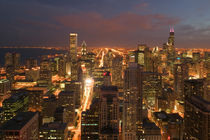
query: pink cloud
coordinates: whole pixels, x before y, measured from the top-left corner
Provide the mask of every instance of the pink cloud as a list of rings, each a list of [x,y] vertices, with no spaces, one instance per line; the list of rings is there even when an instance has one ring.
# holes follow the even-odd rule
[[[154,30],[158,29],[162,26],[174,25],[178,23],[180,19],[174,18],[168,17],[168,16],[160,14],[142,15],[128,12],[126,13],[122,13],[119,15],[111,17],[108,18],[102,15],[95,12],[90,12],[86,13],[82,13],[72,14],[61,16],[55,17],[56,21],[63,26],[72,28],[76,30],[81,30],[91,32],[95,32],[112,33],[117,32],[119,33],[134,32],[142,30]]]

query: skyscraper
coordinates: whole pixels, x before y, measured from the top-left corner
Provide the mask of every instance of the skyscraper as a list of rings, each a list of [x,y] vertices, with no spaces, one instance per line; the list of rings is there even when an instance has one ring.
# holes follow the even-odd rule
[[[90,109],[86,110],[87,111],[82,112],[81,124],[81,139],[84,140],[98,140],[99,138],[99,100],[100,99],[96,98],[95,99],[94,98],[90,107]]]
[[[174,40],[174,28],[172,27],[171,26],[169,36],[167,44],[167,51],[168,55],[167,53],[168,57],[168,60],[174,60],[175,56]]]
[[[152,109],[153,111],[155,108],[157,96],[158,97],[162,95],[162,85],[161,81],[162,79],[161,74],[157,73],[149,72],[142,72],[142,90],[144,103],[145,103],[147,107]]]
[[[170,35],[168,39],[168,43],[169,45],[173,45],[174,47],[174,28],[172,26],[170,29]]]
[[[5,56],[5,67],[12,66],[15,68],[13,69],[18,69],[20,65],[20,54],[18,53],[6,53]]]
[[[40,63],[40,78],[38,82],[38,85],[41,86],[47,86],[51,85],[52,81],[52,74],[50,68],[50,64],[48,60],[42,60]]]
[[[77,59],[77,36],[79,36],[75,33],[70,33],[70,57],[71,61],[76,61]]]
[[[39,138],[39,116],[37,112],[21,112],[17,114],[13,119],[6,122],[3,125],[0,129],[0,130],[3,134],[3,139],[6,140],[38,140]]]
[[[10,81],[6,79],[1,79],[0,82],[0,96],[2,96],[6,94],[10,91],[11,87]]]
[[[78,71],[77,56],[77,36],[79,36],[75,33],[70,33],[70,51],[69,55],[70,59],[69,57],[70,65],[70,71],[71,79],[77,81],[78,79]]]
[[[81,49],[82,55],[82,59],[85,59],[87,54],[87,45],[85,41],[83,41],[81,46],[82,48]]]
[[[201,79],[191,80],[185,81],[185,113],[184,120],[185,124],[184,137],[187,140],[192,140],[190,139],[197,140],[209,140],[210,138],[210,94],[209,96],[210,90],[210,80],[208,76],[206,79]]]
[[[133,140],[140,139],[141,132],[142,116],[142,97],[141,86],[142,86],[141,82],[141,78],[142,66],[136,63],[129,63],[129,65],[127,69],[125,71],[124,92],[124,97],[123,116],[123,140]]]
[[[107,140],[118,140],[119,138],[119,107],[118,94],[118,90],[116,86],[102,86],[100,90],[100,105],[99,112],[100,116],[99,126],[99,130],[100,136],[99,134],[100,139]]]

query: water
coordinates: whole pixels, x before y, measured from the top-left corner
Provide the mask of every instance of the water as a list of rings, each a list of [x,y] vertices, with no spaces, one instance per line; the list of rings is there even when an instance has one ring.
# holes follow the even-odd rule
[[[63,50],[53,50],[55,49],[50,50],[46,49],[34,48],[0,48],[0,66],[4,66],[4,61],[5,61],[4,59],[5,53],[10,52],[20,53],[21,57],[21,64],[25,64],[25,60],[28,58],[34,58],[38,60],[39,61],[42,55],[49,55],[60,54],[64,54],[67,52]]]

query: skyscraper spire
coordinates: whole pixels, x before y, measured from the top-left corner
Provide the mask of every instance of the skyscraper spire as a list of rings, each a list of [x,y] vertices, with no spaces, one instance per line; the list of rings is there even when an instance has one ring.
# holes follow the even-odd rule
[[[170,33],[174,33],[174,27],[172,25],[170,28]]]
[[[82,50],[82,56],[85,56],[87,53],[87,45],[85,41],[83,41],[81,45],[82,49],[81,52]]]

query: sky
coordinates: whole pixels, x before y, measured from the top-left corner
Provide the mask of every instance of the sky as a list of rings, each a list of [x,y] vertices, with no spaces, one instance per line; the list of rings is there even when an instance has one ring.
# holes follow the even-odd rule
[[[150,47],[159,46],[161,47],[163,43],[167,42],[170,27],[173,26],[175,30],[175,47],[180,48],[210,48],[210,0],[0,0],[0,46],[56,46],[67,47],[69,44],[69,33],[78,33],[79,46],[84,39],[89,47],[118,47],[135,48],[139,44],[146,44]]]

